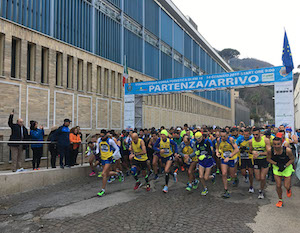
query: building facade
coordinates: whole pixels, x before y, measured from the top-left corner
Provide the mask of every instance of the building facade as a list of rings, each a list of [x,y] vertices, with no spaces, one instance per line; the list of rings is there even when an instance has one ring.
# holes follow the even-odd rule
[[[129,68],[129,82],[137,82],[161,79],[194,76],[201,74],[222,73],[232,70],[222,59],[196,29],[195,25],[184,16],[170,0],[61,0],[1,0],[0,11],[0,83],[0,133],[6,140],[10,133],[7,123],[11,109],[15,110],[15,118],[22,117],[28,128],[30,120],[35,120],[45,127],[47,134],[52,125],[61,125],[64,118],[72,119],[73,125],[80,125],[84,134],[96,133],[102,128],[119,130],[123,129],[123,96],[122,79],[124,56]],[[177,94],[143,97],[144,127],[174,126],[183,124],[232,125],[234,121],[234,100],[232,91],[223,90],[195,93]]]

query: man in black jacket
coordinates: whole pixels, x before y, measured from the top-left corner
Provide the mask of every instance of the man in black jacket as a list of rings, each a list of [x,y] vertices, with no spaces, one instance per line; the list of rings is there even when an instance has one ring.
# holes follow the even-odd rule
[[[10,141],[24,141],[29,139],[28,131],[24,125],[23,126],[24,123],[22,119],[18,119],[16,124],[13,123],[14,112],[13,110],[9,117],[8,124],[11,129]],[[14,172],[18,170],[19,169],[20,171],[24,169],[21,166],[22,160],[23,150],[25,147],[25,145],[19,144],[7,144],[10,146],[12,159],[12,171]]]

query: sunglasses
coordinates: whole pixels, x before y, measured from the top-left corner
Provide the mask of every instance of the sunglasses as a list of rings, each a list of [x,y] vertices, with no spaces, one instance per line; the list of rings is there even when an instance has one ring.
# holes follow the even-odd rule
[[[255,136],[261,135],[259,134],[252,134]]]

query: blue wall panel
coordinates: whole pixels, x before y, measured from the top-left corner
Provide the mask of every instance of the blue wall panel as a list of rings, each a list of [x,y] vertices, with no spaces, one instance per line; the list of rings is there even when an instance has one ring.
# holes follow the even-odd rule
[[[180,63],[176,61],[174,61],[174,78],[179,78],[184,76],[183,73],[183,64]]]
[[[142,55],[142,39],[133,33],[126,29],[124,31],[124,55],[128,56],[127,57],[127,66],[131,68],[139,71],[142,72],[142,60],[143,62]]]
[[[148,43],[146,41],[145,46],[145,72],[146,74],[155,78],[158,79],[159,75],[159,50]]]
[[[143,23],[143,1],[141,0],[124,0],[124,12],[132,18],[141,24]]]
[[[175,22],[174,24],[174,37],[173,35],[174,41],[174,48],[179,52],[182,54],[183,54],[183,31]]]
[[[96,54],[116,62],[120,63],[121,53],[120,40],[121,28],[120,24],[116,22],[101,12],[100,11],[96,11],[96,23],[95,21],[96,28],[95,37],[96,41],[95,46],[95,50]]]
[[[146,0],[145,3],[145,27],[151,32],[157,36],[159,36],[159,6],[152,0]]]
[[[120,8],[121,4],[121,0],[106,0],[108,1],[119,8]]]
[[[161,39],[165,42],[171,46],[173,46],[172,43],[172,38],[173,34],[172,27],[172,20],[162,9],[161,12]]]
[[[193,42],[193,63],[199,67],[200,67],[200,48],[198,44],[194,41]]]
[[[184,33],[184,56],[191,61],[192,47],[192,40],[190,36],[188,34]]]
[[[161,68],[161,79],[167,79],[172,78],[172,58],[166,54],[162,52],[161,53],[161,57],[162,61]]]
[[[192,75],[192,69],[191,71],[188,67],[184,67],[184,77],[191,77]]]

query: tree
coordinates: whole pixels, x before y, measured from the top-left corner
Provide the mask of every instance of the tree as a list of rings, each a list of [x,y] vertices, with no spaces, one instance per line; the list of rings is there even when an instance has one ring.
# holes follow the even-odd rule
[[[227,61],[225,62],[229,62],[230,59],[234,58],[238,58],[238,57],[240,54],[240,52],[234,49],[228,48],[226,48],[219,52],[219,55]]]

